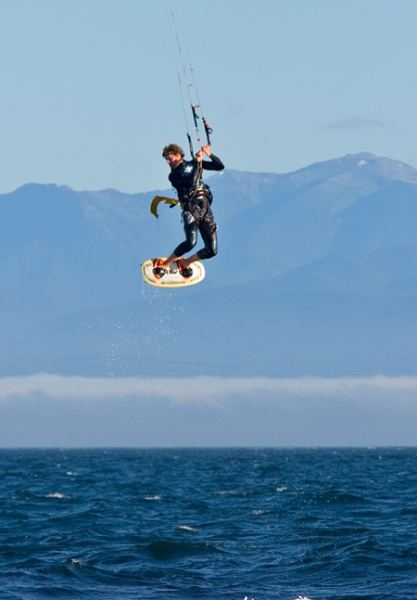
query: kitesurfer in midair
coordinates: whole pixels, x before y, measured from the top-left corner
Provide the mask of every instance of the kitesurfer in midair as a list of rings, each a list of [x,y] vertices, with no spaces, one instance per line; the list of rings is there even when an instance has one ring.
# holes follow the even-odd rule
[[[154,264],[154,272],[156,276],[162,277],[172,262],[177,261],[178,267],[183,277],[190,277],[192,273],[191,264],[198,260],[204,260],[214,257],[217,253],[217,228],[211,208],[212,194],[208,185],[203,182],[202,178],[203,170],[222,171],[224,167],[222,161],[212,153],[210,144],[203,146],[193,160],[188,161],[184,160],[184,152],[181,147],[175,144],[170,144],[164,148],[162,154],[171,169],[169,179],[172,185],[177,190],[178,199],[182,209],[182,218],[184,226],[185,240],[178,245],[166,260],[158,259]],[[187,258],[182,258],[184,254],[190,252],[196,244],[198,231],[201,236],[205,246],[194,254]],[[210,161],[203,160],[204,155],[210,158]]]

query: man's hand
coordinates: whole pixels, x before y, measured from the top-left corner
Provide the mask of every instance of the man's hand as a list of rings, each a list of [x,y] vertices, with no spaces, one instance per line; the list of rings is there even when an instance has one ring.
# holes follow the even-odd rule
[[[211,155],[211,145],[209,144],[207,144],[201,148],[201,151],[205,154],[210,157]]]
[[[204,154],[208,154],[206,155],[210,157],[211,155],[211,146],[212,145],[208,144],[204,146],[197,152],[196,156],[196,160],[200,163],[203,159]]]

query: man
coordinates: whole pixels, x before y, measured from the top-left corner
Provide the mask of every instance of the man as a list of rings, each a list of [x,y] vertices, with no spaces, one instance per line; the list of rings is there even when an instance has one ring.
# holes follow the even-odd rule
[[[187,278],[192,275],[192,263],[198,260],[204,260],[214,257],[217,253],[217,228],[211,208],[212,194],[209,186],[202,181],[203,170],[222,171],[224,167],[222,161],[211,152],[211,148],[209,144],[201,148],[194,159],[190,161],[184,161],[184,152],[181,147],[175,144],[170,144],[163,149],[163,155],[171,169],[169,180],[177,192],[182,211],[182,217],[186,239],[180,243],[166,260],[158,259],[154,264],[154,272],[157,277],[162,277],[172,262],[176,261],[182,276]],[[205,246],[190,257],[183,259],[183,255],[191,251],[196,244],[199,231]],[[203,160],[204,155],[210,157],[210,161]]]

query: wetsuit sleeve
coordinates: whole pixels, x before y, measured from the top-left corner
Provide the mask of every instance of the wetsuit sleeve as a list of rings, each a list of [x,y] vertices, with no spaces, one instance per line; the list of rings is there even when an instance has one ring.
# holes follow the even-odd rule
[[[225,168],[223,163],[222,162],[218,157],[213,154],[211,154],[210,159],[211,157],[211,162],[203,160],[202,165],[205,170],[221,171]]]

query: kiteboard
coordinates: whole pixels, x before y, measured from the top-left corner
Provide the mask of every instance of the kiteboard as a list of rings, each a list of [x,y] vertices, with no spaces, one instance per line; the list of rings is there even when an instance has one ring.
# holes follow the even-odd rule
[[[190,286],[201,282],[205,277],[205,269],[203,263],[199,261],[193,262],[190,266],[192,273],[190,277],[183,277],[181,274],[176,261],[173,262],[163,276],[157,276],[154,271],[154,264],[157,259],[153,258],[143,262],[141,268],[143,280],[150,285],[162,288],[177,288]],[[163,261],[166,258],[161,257]]]

